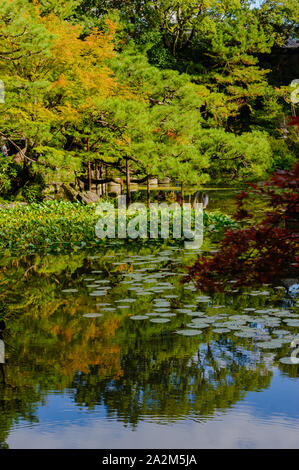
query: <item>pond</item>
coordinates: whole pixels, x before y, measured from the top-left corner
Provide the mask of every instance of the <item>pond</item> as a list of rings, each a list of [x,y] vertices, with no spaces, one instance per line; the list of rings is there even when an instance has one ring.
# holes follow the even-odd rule
[[[251,289],[235,289],[232,281],[230,293],[209,295],[196,291],[192,284],[181,283],[187,268],[196,258],[197,252],[170,244],[160,245],[151,241],[145,244],[111,241],[95,249],[75,250],[69,253],[26,256],[1,260],[0,289],[0,440],[1,447],[22,448],[299,448],[299,366],[290,344],[299,334],[299,316],[298,301],[281,286],[262,285]],[[218,247],[205,237],[201,251],[213,251]],[[290,361],[291,350],[295,359]]]
[[[198,202],[202,202],[201,198],[204,193],[208,194],[209,198],[208,209],[212,211],[217,209],[226,214],[231,215],[236,211],[235,197],[241,190],[240,188],[222,187],[204,187],[197,189],[193,187],[186,187],[184,191],[184,203],[193,203],[196,194],[198,191]],[[172,196],[175,201],[176,193],[180,194],[179,187],[173,187],[161,186],[158,188],[150,188],[150,198],[152,202],[156,202],[159,195],[164,194],[167,198]],[[147,194],[144,187],[135,185],[137,189],[133,189],[131,194],[133,202],[141,202],[146,203]],[[260,200],[258,204],[260,205],[264,202]],[[259,206],[258,210],[260,210]]]

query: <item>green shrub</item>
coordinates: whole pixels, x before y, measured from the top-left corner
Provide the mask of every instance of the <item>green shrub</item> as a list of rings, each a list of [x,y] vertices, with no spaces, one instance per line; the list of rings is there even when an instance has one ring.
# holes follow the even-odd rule
[[[87,244],[92,244],[106,242],[101,240],[96,240],[95,227],[99,217],[96,213],[96,205],[92,204],[88,205],[61,201],[47,201],[43,203],[35,203],[25,206],[16,206],[12,208],[0,208],[0,248],[5,249],[37,251],[44,250],[50,250],[67,246],[82,246]],[[210,232],[215,232],[236,225],[232,218],[223,214],[218,211],[208,213],[205,212],[203,220],[205,228]],[[128,215],[127,219],[134,217]],[[180,239],[174,242],[180,242]]]

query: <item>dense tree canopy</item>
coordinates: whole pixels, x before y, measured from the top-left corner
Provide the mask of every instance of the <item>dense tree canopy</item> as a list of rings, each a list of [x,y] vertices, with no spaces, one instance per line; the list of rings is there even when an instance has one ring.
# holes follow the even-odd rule
[[[285,54],[286,41],[295,39],[298,32],[298,11],[294,0],[265,0],[259,8],[249,2],[237,0],[173,1],[63,0],[8,1],[0,0],[0,74],[5,87],[5,103],[0,104],[0,136],[9,148],[8,158],[1,158],[0,190],[2,194],[15,194],[28,182],[74,181],[92,170],[100,168],[96,178],[133,177],[140,181],[163,174],[185,183],[203,183],[211,180],[217,183],[236,182],[260,179],[275,168],[288,169],[294,162],[298,148],[297,127],[285,125],[296,111],[290,100],[290,70],[284,80],[275,60],[279,54]]]

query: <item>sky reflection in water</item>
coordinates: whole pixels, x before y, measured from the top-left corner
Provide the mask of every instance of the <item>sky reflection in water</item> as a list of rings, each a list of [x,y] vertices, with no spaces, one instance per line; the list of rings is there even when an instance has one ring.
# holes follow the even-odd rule
[[[11,261],[2,267],[0,289],[1,318],[5,318],[6,328],[2,334],[5,347],[4,384],[0,385],[0,442],[13,448],[218,448],[299,447],[299,415],[297,401],[299,395],[298,366],[281,364],[278,359],[290,355],[290,342],[299,332],[291,323],[299,317],[296,301],[288,297],[284,289],[267,286],[241,292],[232,288],[229,294],[220,294],[210,297],[180,283],[185,266],[195,255],[173,247],[139,247],[133,243],[128,247],[111,244],[98,253],[76,252],[69,255],[34,257]],[[176,331],[201,331],[197,336],[183,336]],[[168,323],[153,323],[151,319],[168,318]],[[213,248],[207,239],[202,249],[209,250]]]

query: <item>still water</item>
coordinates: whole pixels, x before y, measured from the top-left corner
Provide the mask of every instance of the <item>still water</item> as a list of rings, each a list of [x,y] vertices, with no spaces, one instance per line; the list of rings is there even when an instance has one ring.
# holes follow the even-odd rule
[[[233,284],[229,293],[209,295],[196,291],[192,284],[182,284],[186,266],[194,261],[197,253],[172,245],[166,245],[110,242],[94,250],[79,250],[66,254],[24,257],[1,260],[0,289],[0,320],[4,321],[0,335],[0,447],[22,448],[299,448],[299,365],[284,363],[291,353],[291,343],[299,334],[299,316],[298,301],[281,286],[259,286],[253,289],[236,290]],[[206,237],[201,250],[208,251],[215,250],[215,246]]]

